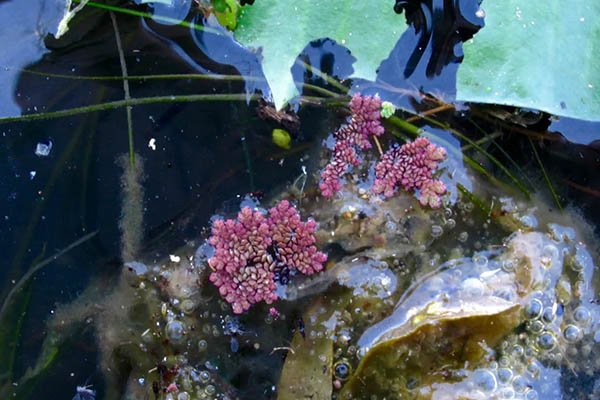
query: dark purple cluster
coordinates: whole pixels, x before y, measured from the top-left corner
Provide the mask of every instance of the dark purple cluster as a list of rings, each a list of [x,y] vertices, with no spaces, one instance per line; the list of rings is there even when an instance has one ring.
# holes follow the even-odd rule
[[[232,306],[234,313],[239,314],[249,309],[252,304],[263,301],[269,304],[278,299],[275,293],[276,285],[276,276],[281,270],[294,271],[309,275],[322,269],[327,256],[316,249],[314,233],[317,225],[313,220],[302,222],[296,209],[287,200],[270,209],[268,217],[258,211],[245,207],[239,212],[236,220],[214,220],[212,234],[208,242],[215,247],[215,255],[207,261],[213,271],[208,279],[219,288],[220,293]]]
[[[372,189],[374,193],[381,194],[388,198],[393,196],[397,185],[401,185],[406,190],[417,189],[421,191],[419,200],[422,205],[438,208],[441,202],[440,196],[446,192],[446,187],[442,181],[432,179],[432,174],[438,166],[438,162],[445,158],[446,154],[445,149],[430,143],[428,139],[421,137],[412,142],[408,142],[401,146],[393,147],[385,153],[375,167],[376,178]]]
[[[384,133],[384,129],[380,121],[381,115],[380,111],[381,107],[381,101],[378,97],[362,96],[356,93],[352,98],[349,105],[352,112],[351,121],[342,127],[334,134],[335,140],[332,159],[321,173],[322,180],[319,186],[323,196],[328,198],[332,196],[342,188],[340,180],[341,177],[351,165],[358,165],[359,161],[356,154],[356,148],[363,149],[367,149],[371,147],[369,136],[372,135],[379,136]]]

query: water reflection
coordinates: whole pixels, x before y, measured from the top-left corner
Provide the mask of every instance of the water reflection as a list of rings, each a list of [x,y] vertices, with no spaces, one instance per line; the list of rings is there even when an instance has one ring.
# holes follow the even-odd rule
[[[396,1],[395,11],[404,13],[409,27],[404,33],[386,60],[381,63],[375,83],[360,80],[355,83],[355,90],[365,91],[370,94],[379,93],[380,97],[397,105],[411,109],[413,108],[406,91],[420,91],[434,93],[450,102],[454,99],[456,92],[456,73],[463,58],[462,42],[472,37],[484,24],[478,0],[425,0],[416,2],[410,1]]]
[[[59,2],[47,0],[28,1],[25,6],[22,1],[12,0],[0,2],[0,37],[2,37],[2,55],[0,67],[0,116],[15,116],[21,114],[22,109],[19,105],[19,98],[22,94],[15,91],[20,73],[19,69],[24,68],[40,59],[48,51],[43,43],[46,35],[55,33],[64,11],[64,7]]]

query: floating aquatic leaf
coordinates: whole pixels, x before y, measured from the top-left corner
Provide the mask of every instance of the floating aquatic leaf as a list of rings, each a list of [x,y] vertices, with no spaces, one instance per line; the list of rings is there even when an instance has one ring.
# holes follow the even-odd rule
[[[394,13],[391,2],[379,0],[370,2],[333,0],[318,2],[307,0],[261,0],[250,6],[244,6],[238,21],[238,27],[234,34],[236,39],[245,46],[261,51],[263,71],[272,91],[273,100],[278,110],[298,93],[290,70],[299,54],[308,42],[322,38],[330,38],[347,47],[357,59],[355,64],[353,77],[375,80],[376,70],[382,60],[387,56],[406,27],[404,16]]]
[[[600,122],[600,65],[597,61],[597,52],[600,45],[598,33],[600,26],[600,3],[583,0],[569,1],[567,8],[561,0],[551,0],[541,4],[535,1],[505,0],[484,0],[482,6],[486,15],[484,28],[464,44],[465,58],[458,71],[457,82],[457,100],[501,104],[538,109],[558,115]]]

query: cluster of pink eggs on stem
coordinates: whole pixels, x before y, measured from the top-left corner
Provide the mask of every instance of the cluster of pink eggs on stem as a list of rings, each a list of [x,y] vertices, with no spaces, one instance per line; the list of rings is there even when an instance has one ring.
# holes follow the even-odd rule
[[[446,191],[446,187],[443,182],[432,177],[440,161],[446,157],[446,150],[430,142],[427,138],[420,137],[412,142],[408,142],[401,146],[394,146],[381,156],[375,167],[375,179],[372,190],[375,194],[381,194],[387,197],[392,197],[399,186],[406,190],[420,190],[419,200],[422,205],[437,208],[441,205],[441,197]],[[355,93],[349,105],[352,112],[349,123],[337,130],[334,135],[335,142],[332,157],[330,161],[321,172],[321,180],[319,187],[323,196],[329,198],[342,189],[341,177],[348,171],[350,167],[358,165],[357,150],[369,149],[371,145],[369,140],[372,135],[375,139],[384,133],[384,129],[381,123],[381,101],[378,97],[364,96]]]
[[[245,206],[238,214],[236,219],[217,219],[213,223],[209,244],[215,247],[215,254],[207,261],[212,271],[209,277],[210,281],[217,286],[222,297],[232,305],[234,313],[239,314],[249,309],[252,304],[263,301],[269,304],[279,298],[275,292],[277,286],[276,281],[282,270],[310,275],[323,269],[323,264],[328,258],[314,246],[316,224],[314,220],[302,221],[295,207],[285,199],[269,210],[268,215]]]

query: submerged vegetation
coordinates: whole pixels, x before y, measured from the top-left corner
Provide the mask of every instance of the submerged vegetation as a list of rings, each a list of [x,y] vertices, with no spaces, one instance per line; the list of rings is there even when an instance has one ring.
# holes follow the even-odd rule
[[[84,114],[94,136],[100,114],[117,108],[122,139],[109,164],[119,167],[121,201],[111,198],[118,210],[119,256],[70,298],[63,297],[43,321],[38,346],[28,350],[24,330],[40,281],[34,279],[47,265],[97,237],[81,214],[84,235],[49,259],[43,250],[26,271],[20,269],[42,211],[34,212],[10,272],[20,276],[6,291],[2,308],[0,397],[22,399],[38,397],[54,374],[78,368],[67,358],[81,342],[94,344],[85,362],[98,367],[91,382],[81,378],[72,388],[78,398],[181,400],[206,399],[485,399],[496,398],[539,399],[596,398],[600,395],[600,310],[598,306],[597,231],[565,186],[564,168],[547,163],[563,139],[548,130],[555,116],[524,108],[459,103],[435,90],[408,86],[431,35],[466,21],[432,27],[425,13],[435,7],[425,0],[419,10],[407,3],[362,2],[347,7],[335,0],[321,6],[305,2],[258,0],[252,5],[230,0],[187,2],[81,2],[69,7],[53,44],[58,54],[89,35],[113,45],[121,75],[77,75],[25,69],[21,78],[114,85],[121,100],[99,94],[94,104],[54,110],[60,99],[28,114],[2,116],[0,124],[17,127],[40,119],[42,125]],[[200,141],[182,144],[163,169],[181,169],[184,192],[194,191],[193,205],[168,215],[155,204],[159,187],[174,187],[157,172],[154,156],[188,135],[188,125]],[[167,61],[183,59],[195,72],[131,76],[126,65],[145,53],[135,46],[140,22],[142,31],[177,55]],[[453,41],[458,31],[466,41],[474,34],[452,28],[452,48],[435,49],[423,70],[428,81],[462,59]],[[402,56],[401,37],[407,26],[421,37],[407,63],[399,63],[406,86],[395,87],[383,72]],[[87,125],[80,125],[58,163],[39,203],[42,209]],[[186,150],[193,154],[185,160],[203,165],[202,185],[192,185],[193,168],[183,163]],[[206,60],[201,64],[183,50],[182,31]],[[174,120],[186,122],[186,133],[158,136]],[[136,90],[164,83],[168,92],[136,97]],[[82,181],[88,186],[93,142],[90,138]],[[174,105],[156,119],[143,109]],[[474,0],[469,16],[482,21],[482,11]],[[195,103],[182,120],[180,103]],[[593,194],[593,189],[572,182],[571,186]],[[147,61],[134,69],[157,70]],[[315,51],[330,61],[315,62]],[[125,30],[119,20],[131,17]],[[295,10],[287,18],[281,10]]]

